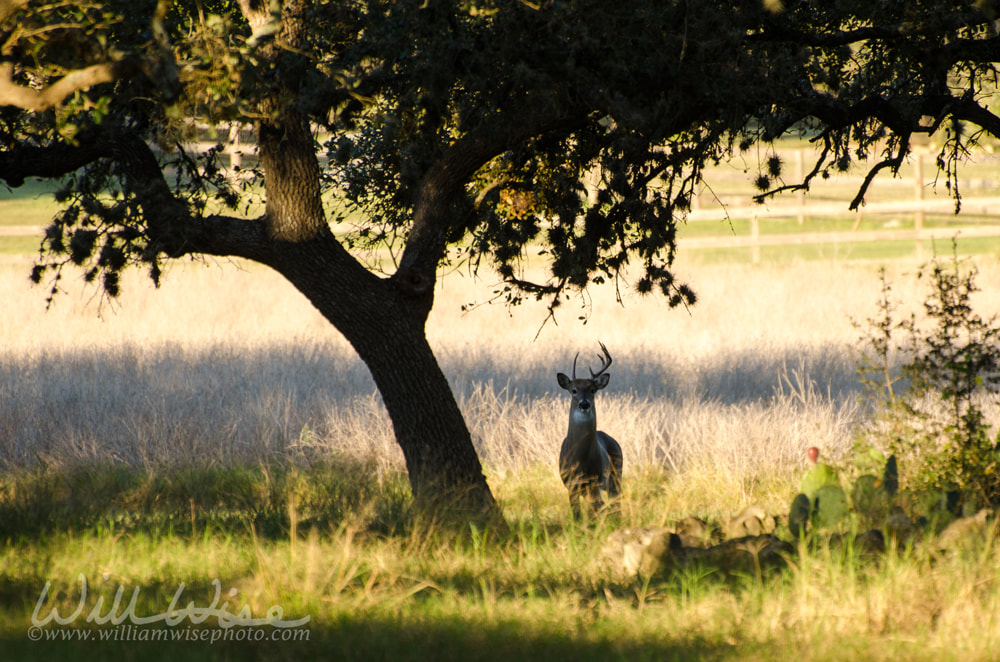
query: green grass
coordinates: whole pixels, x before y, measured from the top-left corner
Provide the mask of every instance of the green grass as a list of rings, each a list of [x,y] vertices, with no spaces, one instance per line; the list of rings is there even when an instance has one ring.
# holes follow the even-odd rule
[[[53,183],[41,180],[28,179],[23,186],[13,189],[0,186],[0,226],[9,225],[15,226],[46,225],[60,207],[51,196],[56,187]]]
[[[0,642],[10,659],[241,659],[301,659],[504,660],[516,659],[781,660],[986,660],[1000,641],[1000,625],[993,616],[1000,605],[1000,558],[992,544],[968,554],[938,555],[918,548],[863,562],[822,548],[801,551],[788,569],[754,576],[725,576],[708,567],[693,567],[651,581],[617,577],[595,559],[610,530],[641,523],[638,509],[625,507],[619,520],[604,517],[585,527],[569,520],[562,491],[539,490],[534,476],[513,480],[499,491],[518,496],[505,503],[513,532],[504,538],[413,523],[394,479],[375,489],[360,490],[358,466],[330,464],[299,475],[286,466],[177,470],[155,474],[104,468],[22,475],[3,479],[4,544],[0,552]],[[286,621],[309,616],[307,641],[166,642],[97,641],[102,634],[114,637],[115,625],[87,623],[86,613],[109,614],[120,586],[124,595],[119,615],[137,588],[135,616],[164,614],[183,582],[181,607],[192,604],[261,618],[272,605],[281,606]],[[658,473],[635,478],[625,503],[684,510],[682,480]],[[42,627],[41,637],[90,636],[88,641],[30,641],[27,635],[43,585],[52,583],[39,615],[72,613],[81,601],[81,573],[89,589],[82,615],[66,626],[51,622]],[[134,626],[132,633],[159,629],[185,636],[225,637],[215,615],[204,622]],[[521,500],[527,495],[561,505],[556,517],[534,516]],[[25,511],[13,495],[30,492],[37,516],[8,521],[11,510]],[[154,492],[163,496],[147,500],[125,520],[118,519],[118,504],[141,501]],[[306,502],[315,504],[324,517],[311,521]],[[259,629],[266,637],[286,631],[265,625]],[[331,498],[330,484],[352,487]],[[214,600],[216,579],[225,607]],[[371,512],[389,513],[380,524]]]

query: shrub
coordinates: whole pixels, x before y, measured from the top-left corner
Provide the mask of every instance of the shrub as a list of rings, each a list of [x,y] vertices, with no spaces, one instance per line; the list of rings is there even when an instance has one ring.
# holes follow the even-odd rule
[[[995,316],[985,320],[972,309],[972,295],[977,291],[976,268],[954,254],[947,262],[936,257],[919,270],[918,277],[929,282],[929,292],[923,303],[921,314],[897,321],[897,310],[884,269],[880,275],[882,284],[876,316],[857,326],[863,329],[857,366],[873,416],[873,425],[860,436],[860,445],[874,447],[897,455],[906,470],[910,487],[919,490],[960,491],[965,502],[1000,505],[1000,456],[997,437],[993,436],[983,408],[998,401],[1000,390],[1000,329]]]

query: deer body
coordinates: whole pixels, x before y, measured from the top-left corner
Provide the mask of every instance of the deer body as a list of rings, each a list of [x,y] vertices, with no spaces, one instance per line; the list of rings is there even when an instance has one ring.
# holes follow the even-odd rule
[[[609,499],[617,496],[620,492],[623,460],[620,445],[609,435],[597,429],[594,397],[597,391],[607,386],[610,376],[604,372],[611,364],[611,358],[605,347],[601,344],[606,362],[598,373],[591,372],[591,379],[577,378],[575,373],[576,359],[572,378],[558,372],[557,379],[560,386],[570,392],[572,398],[570,410],[568,431],[561,448],[559,464],[561,477],[569,492],[570,505],[575,515],[579,516],[581,511],[581,500],[593,510],[602,504],[601,490],[605,491]]]

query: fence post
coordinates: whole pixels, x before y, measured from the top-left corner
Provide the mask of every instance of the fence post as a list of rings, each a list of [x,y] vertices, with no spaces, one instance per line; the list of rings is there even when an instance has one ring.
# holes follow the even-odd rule
[[[229,127],[228,145],[227,150],[229,154],[230,168],[233,172],[233,176],[235,176],[235,171],[242,167],[242,152],[240,148],[240,124],[232,122]]]
[[[923,232],[925,217],[924,209],[919,206],[914,215],[915,241],[915,254],[918,259],[923,259],[924,246],[923,245]],[[914,163],[914,188],[915,198],[918,204],[924,199],[923,164],[922,154],[917,153]]]
[[[796,192],[796,199],[798,207],[797,221],[800,226],[804,224],[805,219],[806,201],[806,195],[804,190],[801,189]],[[796,182],[802,183],[805,177],[803,149],[795,149]]]

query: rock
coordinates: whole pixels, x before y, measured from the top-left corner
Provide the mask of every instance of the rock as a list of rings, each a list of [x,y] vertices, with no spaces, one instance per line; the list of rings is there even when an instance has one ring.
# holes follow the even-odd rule
[[[757,536],[774,532],[775,526],[774,519],[767,516],[766,512],[761,506],[754,504],[746,508],[728,522],[724,528],[727,538],[739,538],[747,536]]]
[[[757,575],[763,570],[785,566],[788,558],[796,552],[794,546],[770,534],[742,536],[705,547],[697,546],[687,547],[683,545],[681,536],[667,528],[630,528],[611,533],[601,549],[600,559],[612,573],[621,577],[650,577],[667,574],[692,563],[698,563],[709,569],[715,569],[725,574],[746,574]]]
[[[696,517],[688,517],[678,522],[672,529],[678,535],[684,547],[705,547],[720,539],[717,529],[705,521]]]
[[[740,573],[745,574],[756,574],[762,570],[784,566],[787,562],[788,557],[795,553],[794,547],[789,543],[781,540],[773,535],[766,535],[749,536],[728,540],[703,550],[687,550],[688,561],[701,564],[707,567],[718,569],[726,574]]]
[[[680,537],[668,529],[643,527],[625,529],[612,533],[601,548],[601,560],[616,574],[648,577],[678,566],[684,562],[685,553]]]
[[[982,509],[972,516],[959,518],[950,523],[938,536],[934,545],[941,550],[946,551],[968,550],[980,547],[984,544],[992,527],[991,519],[994,514],[990,509]]]

